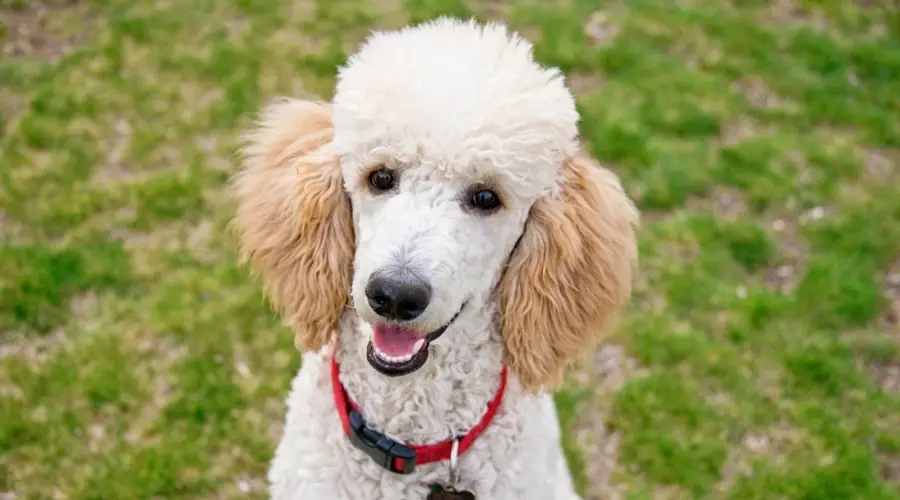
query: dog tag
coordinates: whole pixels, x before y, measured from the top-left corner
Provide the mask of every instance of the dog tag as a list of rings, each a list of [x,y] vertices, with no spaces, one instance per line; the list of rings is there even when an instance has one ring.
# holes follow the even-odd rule
[[[431,485],[431,491],[425,500],[475,500],[475,497],[473,493],[466,491],[458,491],[452,488],[446,488],[439,485]]]

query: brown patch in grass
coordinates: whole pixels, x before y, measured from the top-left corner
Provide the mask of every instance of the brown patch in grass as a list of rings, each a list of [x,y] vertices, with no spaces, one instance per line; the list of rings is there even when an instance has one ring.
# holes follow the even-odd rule
[[[697,197],[691,197],[686,201],[685,206],[689,211],[713,214],[717,218],[725,220],[735,220],[740,218],[747,213],[747,202],[741,190],[728,186],[720,185],[712,188],[707,196]]]
[[[884,453],[878,455],[879,473],[883,481],[893,484],[900,488],[900,454],[890,454]]]
[[[5,86],[0,86],[0,119],[0,138],[12,132],[21,117],[25,104],[25,98],[19,95],[17,95]],[[2,234],[2,224],[0,224],[0,234]]]
[[[720,498],[728,498],[727,494],[741,477],[752,474],[752,461],[763,459],[775,465],[783,463],[789,460],[791,448],[804,441],[802,431],[783,421],[770,428],[753,430],[744,434],[740,443],[732,447],[721,468],[721,478],[715,489]]]
[[[203,472],[202,474],[214,477],[220,485],[216,493],[211,497],[221,499],[258,497],[266,492],[267,484],[265,476],[253,476],[242,471],[242,464],[248,463],[252,461],[244,449],[235,447],[228,450],[223,450],[214,457],[211,469]],[[192,476],[199,476],[201,472],[193,469],[188,472]]]
[[[175,224],[156,228],[152,231],[115,230],[111,232],[111,236],[124,242],[125,248],[133,254],[149,251],[161,250],[174,251],[181,248],[179,234],[183,229],[182,224]],[[122,215],[123,219],[128,216],[128,209]]]
[[[12,218],[0,208],[0,244],[7,245],[24,242],[26,240],[27,230],[25,226],[12,219]]]
[[[761,125],[748,117],[740,117],[739,119],[726,125],[722,131],[721,140],[722,145],[729,146],[737,144],[751,138],[761,135],[764,131]]]
[[[687,29],[675,36],[669,52],[673,55],[685,61],[686,65],[690,68],[695,69],[702,65],[713,66],[717,64],[721,61],[725,54],[723,49],[717,41],[709,37],[702,29]]]
[[[481,14],[484,18],[492,20],[508,20],[511,16],[513,8],[510,2],[499,0],[473,0],[471,3],[474,11]]]
[[[900,348],[900,258],[897,258],[884,274],[884,282],[882,288],[882,295],[885,300],[886,308],[879,321],[883,335],[887,337],[888,342],[893,344]],[[896,355],[890,356],[871,356],[859,355],[856,359],[858,368],[867,373],[872,384],[889,394],[900,396],[900,360]],[[866,335],[878,335],[877,331],[868,331]]]
[[[97,316],[101,303],[100,299],[94,292],[88,292],[75,295],[70,299],[69,306],[72,316],[76,319],[86,319]]]
[[[45,362],[54,351],[69,344],[69,340],[64,329],[58,328],[47,335],[35,337],[19,331],[0,333],[0,360],[9,357],[17,357],[35,365]]]
[[[618,467],[620,440],[619,433],[611,433],[602,425],[595,425],[596,429],[584,428],[579,430],[576,435],[578,442],[585,443],[586,474],[590,478],[588,487],[587,500],[597,500],[619,499],[623,496],[612,480],[613,473]]]
[[[869,375],[873,383],[880,387],[884,391],[890,393],[900,395],[900,364],[887,362],[885,363],[880,362],[876,363],[868,363],[868,369]]]
[[[774,0],[758,11],[755,17],[760,23],[773,24],[780,26],[797,27],[805,27],[824,32],[829,30],[828,17],[819,9],[814,7],[808,8],[803,5],[797,0]]]
[[[252,494],[258,495],[266,492],[267,484],[265,477],[255,477],[244,474],[240,474],[234,481],[232,486],[228,487],[227,490],[237,490],[233,492],[229,491],[230,495],[227,496],[244,496]]]
[[[885,274],[882,294],[887,301],[887,309],[882,318],[882,322],[886,333],[895,339],[900,345],[900,258],[896,258],[890,266]]]
[[[146,176],[167,168],[184,165],[182,148],[174,145],[184,138],[179,138],[176,131],[171,131],[163,143],[153,148],[151,153],[145,155],[137,162],[133,157],[134,153],[130,150],[135,133],[131,123],[123,117],[110,117],[107,121],[106,131],[99,133],[101,150],[106,152],[104,161],[93,168],[90,180],[98,185],[113,185],[125,182],[135,182]]]
[[[630,377],[638,375],[637,361],[628,357],[621,345],[608,344],[595,353],[590,363],[586,363],[582,370],[575,373],[574,377],[578,384],[597,389],[584,404],[584,408],[574,422],[576,442],[581,443],[586,465],[586,475],[589,479],[587,499],[593,500],[622,498],[622,494],[612,482],[612,477],[618,466],[620,436],[608,430],[605,425],[616,393],[621,389]]]
[[[256,477],[250,475],[245,472],[246,464],[254,462],[245,448],[236,446],[226,449],[220,449],[212,458],[212,463],[210,467],[202,470],[193,467],[185,468],[181,473],[182,478],[191,482],[203,477],[213,481],[219,486],[215,492],[206,497],[220,499],[245,498],[256,498],[261,496],[265,491],[267,485],[264,473]]]
[[[18,358],[34,369],[48,360],[53,353],[69,344],[69,340],[64,330],[59,328],[50,333],[49,335],[34,337],[23,332],[0,332],[0,361],[10,357]],[[26,400],[29,396],[19,385],[8,378],[8,374],[0,369],[0,397],[18,400]]]
[[[315,54],[320,53],[327,47],[327,43],[322,39],[314,36],[298,26],[288,26],[273,33],[267,40],[266,45],[272,49],[276,54],[280,53],[293,52],[307,54]],[[289,18],[298,20],[307,19],[312,19],[315,13],[315,6],[313,2],[293,2]]]
[[[175,382],[171,369],[175,364],[186,356],[188,352],[186,346],[177,343],[171,339],[142,332],[132,332],[138,336],[137,347],[143,359],[150,359],[154,361],[142,365],[138,368],[142,377],[151,380],[151,388],[150,396],[143,406],[130,419],[130,425],[124,435],[125,441],[133,445],[139,444],[144,445],[158,442],[159,436],[154,437],[153,426],[159,423],[163,410],[170,400]]]
[[[771,289],[784,293],[793,293],[806,265],[810,251],[808,243],[798,233],[798,216],[790,215],[776,218],[769,223],[777,237],[776,241],[778,249],[778,263],[765,269],[764,278],[766,285]]]
[[[692,498],[690,494],[681,487],[674,485],[669,485],[665,486],[658,486],[653,488],[653,500],[687,500]]]
[[[759,109],[763,109],[778,110],[791,113],[796,113],[800,111],[800,106],[796,103],[776,94],[761,78],[755,76],[751,76],[735,82],[731,84],[731,90],[745,97],[752,106]]]
[[[569,88],[576,96],[586,94],[600,89],[603,83],[602,75],[594,73],[574,73],[567,75],[566,80]]]
[[[897,171],[897,166],[900,161],[900,154],[896,151],[892,151],[876,149],[868,149],[863,152],[865,160],[865,173],[867,178],[875,182],[886,182],[896,177]]]
[[[132,257],[131,262],[132,269],[141,275],[154,276],[162,270],[160,262],[160,256],[173,254],[184,251],[188,253],[201,264],[212,264],[222,261],[222,254],[231,250],[223,241],[226,236],[221,228],[209,219],[204,219],[195,224],[191,225],[182,222],[178,222],[148,231],[138,231],[119,227],[109,232],[110,237],[121,240]],[[128,218],[128,213],[121,215],[124,220]]]
[[[618,36],[621,30],[618,26],[610,21],[605,13],[601,11],[596,11],[587,17],[584,27],[584,32],[589,41],[592,46],[598,46],[608,44]]]
[[[734,220],[743,216],[747,210],[747,204],[744,196],[741,190],[733,188],[718,186],[711,192],[711,197],[714,202],[713,212],[717,217],[728,220]]]
[[[114,181],[131,179],[135,173],[130,169],[126,168],[124,161],[132,135],[132,129],[128,120],[120,117],[111,120],[111,126],[112,134],[102,140],[102,150],[106,152],[104,164],[94,170],[94,178],[103,181]]]
[[[221,255],[222,247],[218,244],[214,234],[215,228],[214,224],[208,220],[204,220],[188,229],[184,237],[184,247],[200,262],[207,264],[212,264],[221,260]]]
[[[882,316],[881,322],[885,335],[900,347],[900,258],[896,258],[885,274],[882,294],[886,301],[886,310]],[[893,360],[877,363],[869,363],[868,367],[870,376],[875,384],[887,392],[900,395],[900,361],[893,359]]]
[[[96,18],[86,2],[67,0],[28,0],[20,3],[21,7],[7,8],[0,8],[2,23],[6,28],[8,35],[3,40],[2,52],[4,59],[26,57],[57,61],[70,52],[77,46],[87,41],[92,27],[96,22]]]
[[[885,273],[882,294],[886,303],[886,309],[880,320],[883,334],[887,336],[888,340],[900,347],[900,257],[891,264]],[[895,356],[885,359],[869,359],[865,357],[857,358],[858,366],[867,372],[873,384],[889,394],[900,395],[900,361]]]

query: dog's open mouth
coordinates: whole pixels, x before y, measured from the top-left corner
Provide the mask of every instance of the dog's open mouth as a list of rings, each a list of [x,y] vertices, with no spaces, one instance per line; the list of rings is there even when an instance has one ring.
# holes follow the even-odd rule
[[[421,332],[404,327],[400,325],[387,323],[373,325],[373,333],[367,348],[367,360],[374,369],[387,376],[399,376],[409,374],[421,368],[427,360],[429,344],[441,336],[444,332],[460,314],[461,308],[448,322],[438,329],[431,332]]]

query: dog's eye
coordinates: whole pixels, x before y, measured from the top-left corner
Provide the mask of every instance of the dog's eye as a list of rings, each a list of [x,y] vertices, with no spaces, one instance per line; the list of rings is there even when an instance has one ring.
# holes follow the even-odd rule
[[[488,190],[481,190],[476,192],[472,195],[471,202],[472,205],[484,211],[492,210],[500,206],[500,199],[495,192]]]
[[[391,189],[394,184],[394,176],[389,170],[376,170],[369,175],[369,182],[372,187],[377,190],[384,191]]]

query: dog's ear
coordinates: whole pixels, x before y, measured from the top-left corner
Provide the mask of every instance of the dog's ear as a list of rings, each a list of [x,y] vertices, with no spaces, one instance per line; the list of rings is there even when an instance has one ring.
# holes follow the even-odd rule
[[[616,175],[584,156],[565,161],[560,196],[541,198],[532,206],[523,235],[502,276],[499,289],[502,333],[508,364],[527,390],[535,392],[544,386],[554,386],[561,381],[565,365],[601,337],[631,295],[632,276],[638,261],[635,229],[638,223],[638,211],[623,190]]]
[[[293,329],[297,349],[317,351],[329,343],[337,327],[342,312],[349,300],[353,254],[355,246],[350,202],[343,189],[343,180],[338,159],[330,150],[333,135],[330,106],[324,103],[296,100],[284,100],[267,105],[262,111],[256,127],[246,134],[242,168],[232,180],[237,203],[234,225],[239,235],[243,260],[250,261],[254,270],[263,276],[265,294]]]

